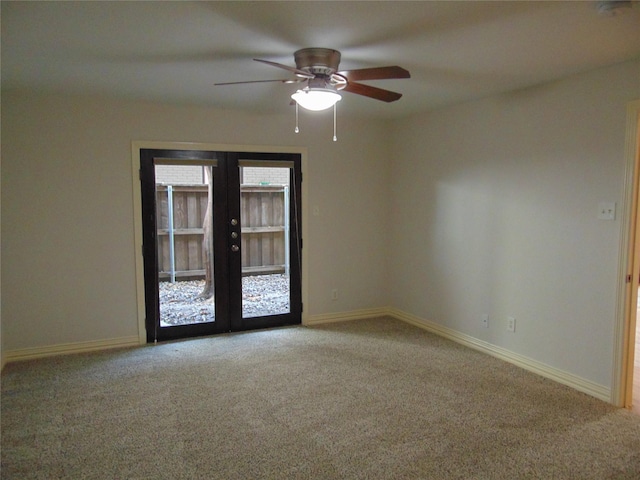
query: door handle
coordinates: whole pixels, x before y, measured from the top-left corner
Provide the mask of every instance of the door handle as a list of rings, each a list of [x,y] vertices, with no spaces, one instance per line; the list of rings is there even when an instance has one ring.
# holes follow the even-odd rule
[[[238,252],[239,250],[240,249],[238,245],[234,244],[231,246],[231,250],[234,252]]]

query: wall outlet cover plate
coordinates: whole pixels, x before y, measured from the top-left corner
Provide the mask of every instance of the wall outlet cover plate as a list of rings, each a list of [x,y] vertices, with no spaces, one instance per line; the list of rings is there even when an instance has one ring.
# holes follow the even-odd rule
[[[598,205],[598,219],[605,220],[615,220],[615,216],[616,204],[615,202],[600,202]]]

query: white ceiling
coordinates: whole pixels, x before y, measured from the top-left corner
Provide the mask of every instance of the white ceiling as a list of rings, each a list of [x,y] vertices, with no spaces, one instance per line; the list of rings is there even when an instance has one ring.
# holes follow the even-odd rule
[[[61,92],[79,92],[115,95],[131,98],[209,105],[221,108],[250,109],[262,112],[289,112],[289,96],[297,86],[275,83],[214,87],[215,82],[287,78],[287,72],[252,60],[260,58],[294,66],[293,51],[306,47],[325,47],[342,51],[341,70],[390,65],[399,65],[411,71],[412,79],[364,82],[405,94],[399,101],[389,104],[345,92],[339,107],[341,114],[393,118],[475,98],[531,86],[592,69],[640,57],[640,6],[637,2],[614,17],[598,15],[595,2],[453,1],[297,2],[2,2],[1,7],[2,21],[2,88],[24,87]]]

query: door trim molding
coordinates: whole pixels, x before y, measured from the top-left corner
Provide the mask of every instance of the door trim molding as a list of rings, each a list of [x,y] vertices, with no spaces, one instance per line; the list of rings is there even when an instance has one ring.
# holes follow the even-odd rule
[[[187,142],[175,142],[134,140],[131,145],[132,188],[134,241],[133,249],[135,259],[138,336],[139,344],[146,344],[144,274],[141,184],[139,173],[140,169],[140,149],[179,150],[199,150],[233,152],[292,153],[301,155],[301,171],[303,175],[302,202],[302,237],[304,241],[304,247],[302,251],[302,271],[301,284],[303,305],[308,305],[308,268],[309,264],[308,257],[309,240],[308,229],[308,189],[309,176],[307,172],[308,151],[307,147],[263,145],[247,145]],[[303,308],[302,317],[302,322],[304,325],[307,313]]]
[[[638,203],[640,175],[640,147],[638,143],[640,139],[640,99],[627,104],[625,147],[625,171],[621,217],[621,228],[618,269],[616,314],[614,328],[614,339],[611,394],[610,403],[618,407],[626,407],[631,395],[631,386],[633,371],[633,346],[630,341],[630,333],[636,322],[635,316],[632,310],[637,299],[638,276],[640,260],[636,247],[640,239],[636,238],[636,231],[638,227]],[[626,278],[631,274],[631,282],[627,283]]]

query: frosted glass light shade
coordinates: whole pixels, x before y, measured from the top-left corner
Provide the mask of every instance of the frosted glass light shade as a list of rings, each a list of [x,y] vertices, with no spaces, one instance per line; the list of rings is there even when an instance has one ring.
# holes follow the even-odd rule
[[[299,90],[290,97],[297,102],[297,104],[306,109],[314,111],[321,111],[332,107],[339,101],[341,100],[341,96],[333,90],[325,89],[312,89],[308,90]]]

